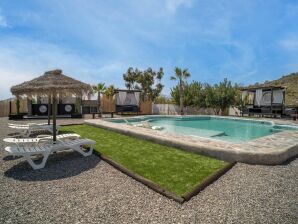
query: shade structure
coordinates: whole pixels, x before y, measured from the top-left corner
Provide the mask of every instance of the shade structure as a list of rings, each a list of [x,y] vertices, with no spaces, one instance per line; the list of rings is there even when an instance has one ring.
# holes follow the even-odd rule
[[[26,95],[27,97],[38,96],[48,97],[50,101],[52,98],[53,108],[52,106],[53,114],[53,140],[56,141],[56,125],[57,103],[57,97],[70,96],[75,95],[80,97],[83,93],[88,94],[92,93],[92,89],[90,85],[77,80],[63,74],[61,69],[57,69],[55,70],[47,71],[42,75],[32,80],[24,82],[18,85],[11,87],[11,93],[17,97]]]

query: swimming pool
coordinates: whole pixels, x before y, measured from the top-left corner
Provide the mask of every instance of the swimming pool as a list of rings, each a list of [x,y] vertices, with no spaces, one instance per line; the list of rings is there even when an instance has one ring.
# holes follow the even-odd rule
[[[289,159],[298,155],[298,125],[293,124],[289,125],[281,124],[277,124],[272,120],[268,120],[214,116],[171,116],[150,115],[126,118],[100,119],[95,119],[85,120],[86,124],[110,130],[134,137],[152,141],[158,143],[209,156],[230,162],[242,162],[252,164],[262,164],[271,165],[280,164]],[[153,125],[163,130],[152,130]],[[147,128],[141,127],[146,126]]]
[[[195,137],[203,137],[226,141],[231,142],[239,143],[248,141],[273,134],[279,132],[286,130],[294,130],[295,127],[276,125],[274,123],[267,121],[258,121],[246,119],[233,119],[208,116],[175,117],[161,117],[143,116],[145,117],[127,119],[109,120],[109,121],[117,123],[125,123],[137,126],[142,126],[142,122],[146,121],[153,127],[160,127],[162,128],[161,132],[167,132],[182,135],[187,135]]]

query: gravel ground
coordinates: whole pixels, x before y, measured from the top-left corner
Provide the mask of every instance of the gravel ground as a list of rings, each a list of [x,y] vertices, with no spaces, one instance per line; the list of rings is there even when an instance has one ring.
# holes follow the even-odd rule
[[[76,153],[69,152],[53,154],[43,170],[32,171],[22,158],[14,159],[4,154],[3,149],[5,145],[1,141],[0,184],[0,223],[271,223],[298,223],[298,158],[283,165],[277,166],[264,166],[248,165],[239,163],[217,181],[189,201],[181,205],[160,195],[120,172],[101,160],[97,156],[83,157]],[[7,119],[0,118],[0,133],[1,139],[11,131],[7,127]],[[59,120],[58,124],[72,122],[72,120]]]

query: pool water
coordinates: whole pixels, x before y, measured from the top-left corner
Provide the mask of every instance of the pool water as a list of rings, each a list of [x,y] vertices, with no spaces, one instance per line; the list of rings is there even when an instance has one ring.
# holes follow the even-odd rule
[[[294,127],[279,125],[275,125],[271,122],[267,121],[263,121],[238,119],[223,118],[219,118],[207,116],[176,117],[164,117],[147,116],[140,118],[121,119],[113,120],[108,120],[117,123],[126,123],[130,124],[135,125],[141,124],[142,121],[148,121],[151,126],[160,126],[164,128],[160,132],[165,132],[196,137],[204,137],[221,140],[237,143],[249,141],[255,139],[273,134],[279,132],[287,130],[293,130],[297,129]]]

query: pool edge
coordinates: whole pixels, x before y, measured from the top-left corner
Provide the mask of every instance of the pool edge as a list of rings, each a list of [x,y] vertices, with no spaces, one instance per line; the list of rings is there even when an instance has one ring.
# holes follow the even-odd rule
[[[156,143],[170,146],[182,149],[188,151],[223,160],[229,162],[241,162],[250,164],[271,165],[276,165],[281,164],[289,159],[298,155],[298,142],[295,144],[290,143],[285,145],[284,138],[286,137],[279,133],[271,135],[270,137],[264,137],[247,143],[239,144],[224,142],[219,142],[203,139],[194,139],[190,137],[174,135],[175,134],[168,135],[162,134],[154,130],[137,127],[133,127],[128,125],[122,124],[121,125],[99,119],[95,120],[85,120],[85,124],[103,128],[134,137],[155,142]],[[297,137],[298,140],[298,132],[291,138]],[[282,141],[279,144],[278,140]]]

